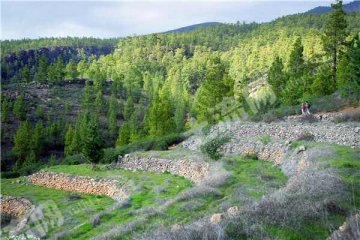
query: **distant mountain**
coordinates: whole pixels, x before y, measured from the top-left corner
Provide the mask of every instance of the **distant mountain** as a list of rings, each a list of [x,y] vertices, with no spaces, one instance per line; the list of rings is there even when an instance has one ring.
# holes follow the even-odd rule
[[[345,4],[343,6],[345,12],[360,12],[360,1],[356,1]],[[332,8],[330,7],[321,6],[314,8],[304,13],[309,14],[321,14],[326,13],[332,11]]]
[[[215,25],[222,24],[218,22],[203,22],[205,23],[201,23],[187,26],[172,30],[167,31],[164,33],[179,33],[192,31],[202,27],[206,27]]]

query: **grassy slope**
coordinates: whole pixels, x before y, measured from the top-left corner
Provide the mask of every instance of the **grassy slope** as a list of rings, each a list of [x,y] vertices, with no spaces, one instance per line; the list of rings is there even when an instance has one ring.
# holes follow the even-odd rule
[[[69,200],[69,193],[63,191],[43,188],[22,183],[16,183],[16,179],[2,179],[2,194],[26,197],[36,204],[44,200],[51,199],[56,203],[61,211],[66,213],[68,209],[82,204],[86,206],[86,210],[78,211],[74,216],[67,216],[68,221],[61,227],[51,230],[50,235],[60,230],[66,230],[83,223],[80,227],[73,230],[67,235],[67,239],[85,239],[110,230],[123,224],[140,218],[144,215],[139,210],[158,206],[166,199],[173,198],[186,189],[191,187],[191,183],[185,179],[167,174],[150,173],[138,171],[134,172],[125,170],[108,170],[102,165],[98,171],[93,171],[88,164],[74,166],[60,165],[46,168],[46,170],[100,178],[104,177],[117,179],[123,184],[131,184],[133,191],[130,199],[131,205],[117,209],[101,217],[101,224],[94,228],[90,222],[90,217],[112,205],[113,201],[106,197],[82,195],[80,199]],[[125,234],[121,235],[121,239],[131,238],[136,234],[146,234],[158,227],[165,227],[169,229],[174,224],[185,224],[217,212],[224,212],[228,207],[236,205],[244,208],[249,202],[253,202],[272,192],[286,184],[287,178],[278,168],[274,167],[272,163],[259,160],[241,158],[237,156],[229,156],[222,159],[224,168],[232,174],[220,187],[215,188],[215,192],[206,192],[202,194],[184,198],[174,203],[161,213],[150,215],[142,225],[138,225]],[[348,213],[360,207],[360,184],[359,171],[360,167],[359,150],[335,145],[327,145],[337,153],[332,156],[319,160],[324,168],[335,168],[348,187],[348,193],[353,195],[352,201],[343,203],[340,207]],[[336,213],[330,213],[326,219],[309,219],[301,226],[301,230],[286,228],[275,225],[264,225],[265,231],[271,236],[281,239],[324,239],[330,234],[331,229],[335,229],[345,221],[346,216]],[[312,142],[294,142],[293,147],[304,145],[308,148],[326,145]],[[159,156],[170,156],[179,153],[175,152],[155,152]]]

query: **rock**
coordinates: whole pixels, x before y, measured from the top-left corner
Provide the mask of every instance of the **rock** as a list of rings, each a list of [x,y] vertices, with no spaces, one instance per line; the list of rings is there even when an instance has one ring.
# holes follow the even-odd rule
[[[237,206],[232,206],[234,207],[230,207],[227,211],[227,214],[230,216],[234,216],[238,214],[240,212],[240,208]]]
[[[173,232],[181,229],[181,225],[177,224],[175,224],[171,226],[171,231],[173,231]]]
[[[302,145],[303,146],[299,146],[296,150],[296,152],[297,154],[306,150],[306,147]]]
[[[357,127],[353,130],[357,133],[360,133],[360,127]]]
[[[210,222],[214,224],[215,224],[219,223],[222,219],[223,218],[222,214],[218,213],[215,214],[214,213],[210,219]]]

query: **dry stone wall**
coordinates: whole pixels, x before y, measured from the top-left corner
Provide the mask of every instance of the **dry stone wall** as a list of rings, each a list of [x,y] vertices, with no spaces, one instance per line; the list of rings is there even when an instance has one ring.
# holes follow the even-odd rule
[[[356,148],[360,147],[360,125],[355,123],[345,124],[338,124],[327,122],[307,123],[291,122],[266,123],[254,123],[240,122],[222,123],[215,126],[207,137],[195,136],[184,142],[184,147],[194,150],[199,149],[201,144],[209,139],[213,138],[218,135],[222,135],[226,134],[232,137],[234,144],[243,145],[249,144],[260,141],[262,136],[269,136],[271,141],[269,142],[281,142],[292,141],[297,139],[304,134],[312,134],[315,142],[324,142],[347,146]]]
[[[0,198],[1,208],[1,212],[3,212],[8,214],[12,216],[19,217],[25,216],[26,214],[30,212],[33,207],[32,203],[28,200],[26,198],[9,196],[1,196]]]
[[[182,176],[194,182],[199,182],[208,175],[210,166],[209,163],[202,161],[187,160],[183,159],[177,160],[165,159],[149,157],[142,157],[134,156],[129,154],[124,157],[119,156],[117,167],[129,170],[139,170],[153,172],[169,172],[175,175]]]
[[[43,171],[41,171],[29,176],[28,177],[28,181],[32,184],[61,190],[78,192],[90,194],[105,195],[110,197],[118,201],[122,200],[128,197],[129,195],[125,190],[121,188],[119,182],[115,180],[106,179],[102,179],[98,180],[90,177],[82,176],[76,176],[62,173],[58,173]]]

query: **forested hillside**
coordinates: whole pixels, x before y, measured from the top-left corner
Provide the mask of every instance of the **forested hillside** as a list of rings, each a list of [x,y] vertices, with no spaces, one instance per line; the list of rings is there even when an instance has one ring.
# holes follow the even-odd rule
[[[113,52],[114,39],[107,40],[85,39],[45,39],[2,42],[2,81],[3,85],[2,110],[2,144],[7,146],[1,162],[8,169],[21,169],[41,159],[48,159],[55,149],[56,156],[68,159],[86,151],[89,134],[101,135],[105,142],[98,143],[98,147],[121,147],[146,140],[151,142],[155,138],[167,136],[170,142],[180,138],[179,134],[200,122],[216,123],[222,119],[221,109],[216,108],[225,100],[233,105],[251,109],[250,115],[256,115],[270,108],[296,105],[301,102],[337,92],[350,101],[359,101],[359,82],[360,72],[357,66],[360,61],[360,13],[346,14],[342,11],[341,4],[336,4],[332,13],[322,15],[300,14],[284,17],[268,23],[260,24],[255,23],[217,24],[187,32],[166,33],[120,38]],[[250,101],[263,102],[256,111],[251,108]],[[75,84],[77,90],[70,93],[71,84]],[[76,78],[87,80],[75,82]],[[40,84],[30,85],[32,81]]]

